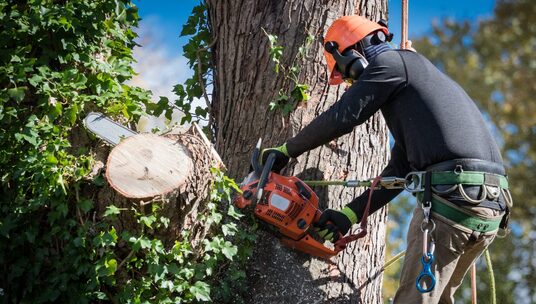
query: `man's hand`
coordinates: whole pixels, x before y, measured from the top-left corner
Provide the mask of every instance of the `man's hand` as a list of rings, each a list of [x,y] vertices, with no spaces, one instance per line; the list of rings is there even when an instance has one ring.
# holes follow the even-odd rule
[[[343,236],[347,234],[353,224],[357,223],[357,215],[348,207],[346,207],[339,211],[331,209],[326,209],[322,214],[318,222],[314,224],[316,230],[319,236],[333,243],[337,241],[341,235]]]
[[[273,153],[274,155],[275,153],[275,161],[271,171],[279,173],[288,163],[290,159],[290,158],[287,151],[286,144],[286,143],[278,147],[274,147],[265,149],[262,150],[261,155],[261,165],[265,164],[269,154]]]
[[[412,41],[410,40],[409,39],[406,43],[406,49],[414,52],[417,52],[416,49],[412,47]]]

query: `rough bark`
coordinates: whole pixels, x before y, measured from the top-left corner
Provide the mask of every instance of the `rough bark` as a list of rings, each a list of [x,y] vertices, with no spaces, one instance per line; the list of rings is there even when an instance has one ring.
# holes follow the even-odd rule
[[[307,0],[273,1],[235,1],[207,0],[214,39],[218,39],[213,49],[215,65],[213,107],[217,131],[216,148],[226,164],[231,176],[239,179],[247,173],[250,154],[257,139],[262,136],[265,146],[279,145],[296,133],[337,100],[344,91],[344,86],[330,87],[322,53],[322,35],[333,20],[341,16],[356,13],[377,20],[386,17],[387,0],[365,1],[351,0],[341,1]],[[374,273],[382,267],[384,261],[386,209],[382,209],[370,217],[369,224],[369,235],[353,244],[337,257],[334,266],[280,246],[278,240],[261,231],[258,243],[248,274],[249,303],[380,303],[382,276],[372,278]],[[308,152],[292,162],[283,173],[311,179],[366,178],[376,176],[386,164],[388,157],[388,133],[381,116],[377,114],[365,124],[356,128],[353,132],[329,144]],[[284,46],[283,64],[290,66],[300,46],[304,44],[308,32],[316,35],[309,57],[298,63],[301,67],[300,82],[309,85],[311,98],[287,116],[269,110],[269,103],[276,98],[278,90],[290,88],[291,82],[274,72],[274,64],[269,58],[269,42],[262,29],[279,37],[279,44]],[[362,190],[334,187],[327,189],[315,188],[324,207],[339,208],[357,196]]]

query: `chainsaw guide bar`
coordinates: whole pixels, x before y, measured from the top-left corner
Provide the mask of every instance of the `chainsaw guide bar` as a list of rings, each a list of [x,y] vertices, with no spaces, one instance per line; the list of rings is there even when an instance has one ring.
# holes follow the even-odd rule
[[[90,112],[86,117],[83,122],[85,126],[89,131],[109,144],[115,146],[119,144],[121,140],[138,134],[138,133],[114,121],[108,117],[101,113],[97,112]]]

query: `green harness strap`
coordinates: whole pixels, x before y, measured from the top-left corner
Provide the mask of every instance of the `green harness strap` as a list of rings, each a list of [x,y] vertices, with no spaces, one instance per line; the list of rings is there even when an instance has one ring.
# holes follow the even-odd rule
[[[498,186],[504,189],[508,189],[508,181],[506,177],[501,175],[483,172],[471,171],[453,172],[455,171],[441,171],[439,172],[432,172],[432,185],[452,185],[456,184],[471,185],[483,185]]]
[[[475,215],[470,214],[462,209],[449,202],[441,200],[435,195],[433,195],[432,202],[431,211],[436,213],[460,225],[470,229],[474,231],[482,232],[483,233],[497,230],[499,228],[502,218],[500,217],[495,219],[487,218],[482,218]]]

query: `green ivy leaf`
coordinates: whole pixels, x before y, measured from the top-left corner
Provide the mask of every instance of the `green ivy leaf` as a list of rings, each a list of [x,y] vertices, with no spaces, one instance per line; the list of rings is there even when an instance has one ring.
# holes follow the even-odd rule
[[[210,294],[210,286],[206,283],[201,281],[197,281],[194,285],[190,287],[189,291],[190,291],[197,301],[211,301]]]
[[[283,106],[282,110],[281,110],[283,115],[287,115],[291,113],[294,109],[294,107],[293,103],[288,103]]]
[[[228,223],[230,224],[226,224],[222,225],[222,231],[225,236],[233,236],[238,231],[237,226],[235,223]]]
[[[228,241],[226,241],[223,245],[221,251],[225,256],[227,259],[232,260],[233,260],[233,257],[237,254],[238,250],[237,246],[234,245]]]
[[[8,95],[17,102],[21,102],[24,98],[26,93],[27,87],[22,86],[20,87],[8,89]]]
[[[244,215],[238,212],[235,207],[231,205],[232,206],[229,206],[228,212],[227,214],[233,218],[237,220],[244,216]]]
[[[75,102],[75,104],[72,104],[66,111],[66,116],[71,127],[72,126],[76,123],[76,122],[78,114],[79,108],[78,110],[78,106]]]
[[[147,227],[152,229],[152,225],[156,220],[156,216],[152,215],[148,216],[144,216],[140,217],[140,221],[147,226]]]
[[[139,240],[139,242],[141,246],[142,249],[146,249],[151,248],[151,242],[148,238],[144,237],[141,237]]]
[[[114,205],[110,205],[106,207],[106,211],[104,212],[104,216],[107,217],[114,216],[120,214],[120,209]]]
[[[296,84],[292,91],[291,92],[291,96],[297,100],[298,101],[306,101],[309,99],[309,95],[307,94],[307,90],[309,89],[308,85],[304,84]]]
[[[273,101],[269,103],[269,110],[272,111],[276,110],[278,107],[278,103]]]
[[[107,271],[107,275],[109,276],[114,275],[117,270],[117,263],[116,259],[108,259],[110,260],[106,260],[105,265]]]
[[[87,198],[84,198],[80,200],[77,205],[83,213],[86,213],[90,211],[93,207],[93,201]]]

